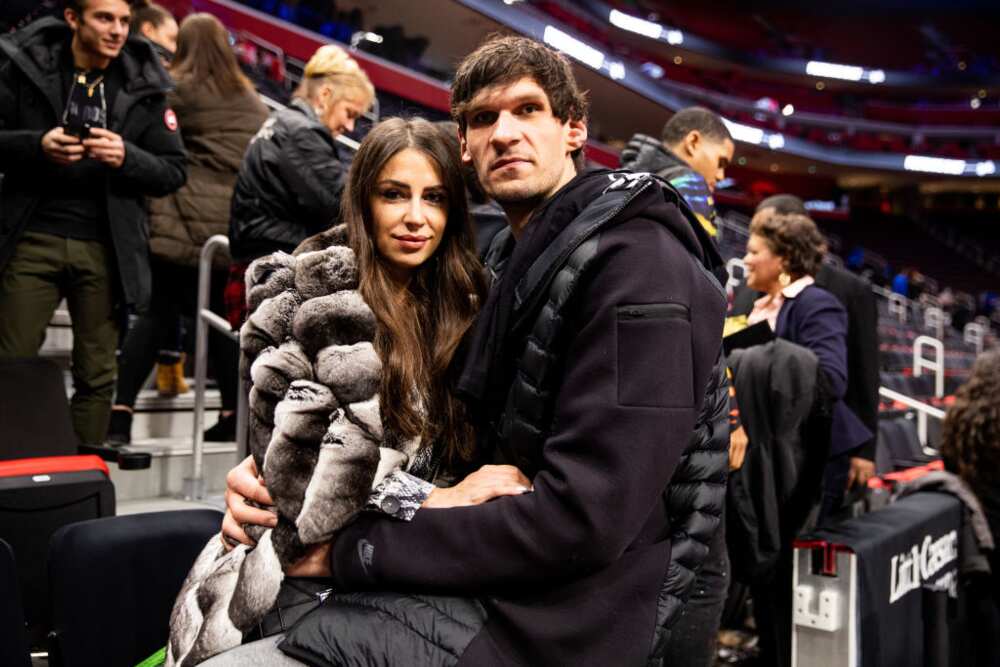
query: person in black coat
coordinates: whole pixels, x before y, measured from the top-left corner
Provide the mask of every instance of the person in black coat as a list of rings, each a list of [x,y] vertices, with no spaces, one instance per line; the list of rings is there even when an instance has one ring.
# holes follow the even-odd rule
[[[290,253],[306,238],[332,226],[339,214],[341,196],[348,171],[338,152],[335,136],[354,130],[355,119],[374,102],[374,89],[356,61],[334,44],[319,48],[306,65],[303,82],[289,106],[273,113],[251,142],[240,169],[233,195],[229,233],[231,254],[235,262],[244,263],[279,250]]]
[[[115,381],[115,350],[124,314],[145,311],[151,295],[145,196],[165,196],[185,184],[185,156],[174,113],[167,107],[166,94],[172,84],[147,41],[127,38],[130,9],[125,0],[88,0],[67,3],[64,21],[47,17],[0,39],[0,171],[6,174],[0,198],[3,222],[0,226],[0,357],[35,356],[43,340],[46,327],[61,298],[68,300],[74,332],[72,413],[76,432],[83,443],[98,444],[103,440]]]
[[[848,318],[847,343],[847,386],[843,401],[861,420],[873,434],[878,433],[878,417],[879,357],[877,323],[877,303],[869,281],[846,270],[824,263],[814,275],[816,285],[833,294],[846,310]],[[876,440],[874,436],[850,456],[847,483],[849,487],[863,487],[875,472],[874,465]],[[802,200],[788,193],[765,198],[758,206],[756,214],[767,212],[809,214]],[[763,295],[743,283],[735,289],[730,315],[746,315],[752,310],[754,301]]]

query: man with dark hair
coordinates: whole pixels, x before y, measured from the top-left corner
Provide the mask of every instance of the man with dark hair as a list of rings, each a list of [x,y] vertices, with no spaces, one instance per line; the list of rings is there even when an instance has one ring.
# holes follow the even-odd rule
[[[719,115],[700,107],[690,107],[676,112],[663,128],[660,141],[641,133],[634,135],[622,153],[622,166],[633,171],[655,173],[671,183],[684,197],[706,230],[714,237],[716,233],[714,222],[716,214],[712,195],[719,181],[724,180],[725,170],[733,160],[735,145],[728,129]]]
[[[332,574],[336,591],[378,590],[477,596],[479,614],[467,614],[430,640],[464,665],[646,665],[660,662],[664,643],[718,525],[724,496],[727,460],[726,395],[720,356],[725,294],[712,272],[721,262],[713,243],[673,190],[655,178],[618,171],[578,172],[574,159],[587,141],[586,106],[566,59],[536,41],[510,36],[490,40],[462,61],[454,80],[452,105],[461,130],[462,158],[473,165],[485,192],[505,209],[510,225],[494,239],[486,259],[494,283],[469,342],[456,387],[472,406],[484,460],[516,466],[533,482],[530,492],[463,507],[421,508],[408,524],[365,513],[335,537],[328,551],[317,549],[294,574]],[[359,646],[359,633],[346,631],[364,618],[364,605],[350,605],[299,623],[281,647],[296,655],[344,656],[345,645]],[[388,662],[426,664],[413,647],[422,643],[397,626],[417,612],[388,593],[376,605],[389,604],[394,621],[378,626],[383,636],[405,636],[403,649]],[[246,517],[242,496],[261,497],[256,479],[231,471],[226,535],[246,539],[232,529]],[[415,606],[449,618],[457,605],[453,599],[419,597]],[[380,640],[374,650],[381,657],[387,644]]]
[[[13,358],[35,356],[44,339],[46,327],[60,300],[66,298],[73,325],[72,371],[75,391],[70,405],[75,432],[82,443],[96,444],[103,442],[113,392],[119,323],[129,311],[143,310],[151,296],[144,197],[167,195],[185,182],[184,153],[173,113],[164,102],[170,81],[147,41],[127,39],[131,8],[125,0],[67,0],[63,21],[47,17],[0,39],[0,170],[6,174],[0,201],[4,217],[0,237],[0,356]]]
[[[815,284],[833,294],[847,310],[848,318],[847,345],[848,379],[844,402],[861,420],[872,433],[878,433],[878,407],[879,359],[877,325],[877,304],[869,282],[861,277],[825,262],[815,276]],[[864,488],[869,478],[875,474],[874,464],[876,439],[872,439],[854,451],[835,453],[826,470],[824,506],[828,512],[839,508],[845,491],[853,487]],[[754,217],[771,213],[810,215],[802,199],[790,194],[777,194],[764,199],[757,206]],[[754,301],[762,295],[740,283],[735,290],[730,315],[746,315],[753,309]]]

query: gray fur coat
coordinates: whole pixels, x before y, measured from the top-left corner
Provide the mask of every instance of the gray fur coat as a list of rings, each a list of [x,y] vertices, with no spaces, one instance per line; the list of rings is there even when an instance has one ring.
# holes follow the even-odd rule
[[[257,547],[238,546],[226,553],[218,537],[211,538],[186,578],[172,612],[167,665],[193,666],[216,654],[240,644],[244,633],[254,627],[276,602],[285,567],[303,558],[308,546],[324,542],[364,507],[373,486],[415,457],[419,442],[394,442],[396,449],[385,447],[378,394],[382,365],[373,347],[376,319],[358,291],[357,259],[346,244],[346,231],[340,226],[325,235],[322,244],[314,244],[294,256],[280,252],[255,260],[246,271],[246,293],[250,314],[240,333],[241,371],[250,381],[249,449],[276,504],[278,522],[275,528],[246,527]]]

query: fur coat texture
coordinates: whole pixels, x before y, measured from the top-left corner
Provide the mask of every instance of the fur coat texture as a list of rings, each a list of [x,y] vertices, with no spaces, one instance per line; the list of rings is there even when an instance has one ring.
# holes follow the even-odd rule
[[[241,373],[251,381],[248,447],[276,504],[278,523],[272,530],[247,525],[247,533],[258,542],[255,548],[240,545],[226,553],[218,536],[210,539],[186,578],[172,612],[167,665],[192,666],[241,643],[243,634],[253,628],[275,604],[285,567],[303,558],[307,547],[327,540],[363,507],[374,485],[412,458],[418,443],[393,441],[397,448],[385,448],[378,394],[382,364],[372,345],[377,319],[358,292],[358,272],[355,254],[346,246],[346,230],[342,225],[293,255],[280,252],[257,259],[246,271],[246,293],[250,316],[240,331]]]

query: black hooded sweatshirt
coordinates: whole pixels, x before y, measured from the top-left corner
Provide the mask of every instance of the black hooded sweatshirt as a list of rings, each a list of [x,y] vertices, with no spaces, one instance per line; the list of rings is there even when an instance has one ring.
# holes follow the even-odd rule
[[[534,491],[471,507],[420,510],[407,524],[366,514],[337,536],[330,556],[333,576],[340,590],[389,590],[482,596],[490,618],[459,659],[460,665],[642,665],[649,659],[656,622],[657,597],[670,559],[669,520],[663,495],[696,423],[710,372],[719,357],[725,295],[708,272],[718,259],[710,240],[657,188],[648,188],[631,202],[600,235],[597,253],[573,295],[562,379],[554,398],[552,425],[532,472]],[[618,175],[598,172],[579,176],[564,187],[535,214],[513,252],[504,275],[516,280],[521,267],[564,227]],[[507,340],[492,351],[501,367],[485,368],[485,387],[512,376],[509,365],[524,347],[529,331],[520,317],[495,317],[505,292],[503,277],[493,287],[481,321]],[[636,305],[650,306],[649,313],[664,304],[687,309],[691,319],[633,318]]]

